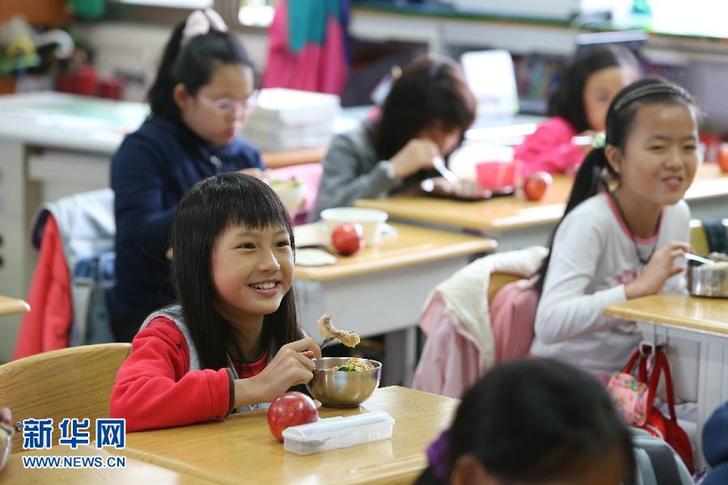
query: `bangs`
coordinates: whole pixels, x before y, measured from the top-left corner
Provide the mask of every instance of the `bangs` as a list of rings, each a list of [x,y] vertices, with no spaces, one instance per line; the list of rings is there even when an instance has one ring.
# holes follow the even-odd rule
[[[208,257],[212,247],[211,241],[215,241],[225,229],[233,225],[243,225],[255,230],[271,226],[282,226],[287,230],[293,246],[293,231],[288,213],[279,197],[267,183],[254,177],[238,173],[227,173],[208,178],[198,183],[184,195],[178,207],[173,228],[173,246],[182,245],[187,246],[188,253]]]
[[[290,233],[292,239],[292,229],[289,215],[282,202],[273,189],[263,182],[261,182],[268,190],[263,189],[255,195],[232,201],[228,201],[229,205],[222,213],[229,215],[223,224],[222,230],[231,225],[243,225],[253,229],[261,229],[271,226],[279,226],[283,227]]]

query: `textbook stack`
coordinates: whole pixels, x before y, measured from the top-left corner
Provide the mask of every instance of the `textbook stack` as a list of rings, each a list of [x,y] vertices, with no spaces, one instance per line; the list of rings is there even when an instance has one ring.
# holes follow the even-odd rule
[[[256,107],[242,131],[242,137],[262,151],[277,151],[304,148],[327,147],[334,132],[334,122],[340,111],[339,97],[334,95],[278,88],[262,89]]]

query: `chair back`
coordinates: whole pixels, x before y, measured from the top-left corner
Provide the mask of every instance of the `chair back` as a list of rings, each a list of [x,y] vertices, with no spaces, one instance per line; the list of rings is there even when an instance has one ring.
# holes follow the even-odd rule
[[[110,343],[73,347],[47,352],[16,360],[0,366],[0,406],[9,407],[16,423],[29,419],[53,418],[53,445],[58,442],[59,434],[58,425],[63,418],[91,418],[89,429],[91,440],[95,439],[94,418],[108,417],[110,396],[118,369],[130,353],[131,343]],[[22,451],[22,431],[16,433],[13,442],[13,453]]]
[[[706,256],[711,252],[710,246],[705,228],[701,220],[694,219],[690,221],[690,243],[693,249],[696,254]],[[722,223],[726,228],[726,232],[728,232],[728,219],[723,219]]]
[[[498,272],[491,273],[488,287],[487,298],[488,304],[491,305],[494,299],[496,294],[501,288],[510,283],[524,278],[521,276],[508,273]]]

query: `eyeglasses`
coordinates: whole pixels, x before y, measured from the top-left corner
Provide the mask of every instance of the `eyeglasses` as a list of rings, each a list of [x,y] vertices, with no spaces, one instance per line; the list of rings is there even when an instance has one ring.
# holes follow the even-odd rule
[[[201,94],[199,95],[199,99],[222,115],[234,115],[241,114],[253,108],[257,102],[258,92],[254,90],[249,96],[242,100],[238,100],[227,98],[223,98],[215,100]]]

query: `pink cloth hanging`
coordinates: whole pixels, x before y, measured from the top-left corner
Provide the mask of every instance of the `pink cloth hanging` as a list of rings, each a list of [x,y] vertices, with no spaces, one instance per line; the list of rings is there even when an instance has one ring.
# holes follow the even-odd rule
[[[275,15],[269,31],[269,45],[267,62],[263,80],[263,88],[278,87],[336,94],[342,93],[347,77],[347,67],[344,43],[344,33],[338,21],[332,17],[328,17],[324,45],[308,44],[298,53],[291,52],[288,46],[287,0],[280,0],[277,5]]]

